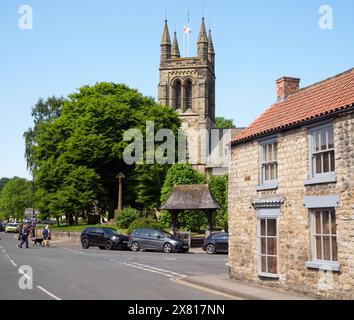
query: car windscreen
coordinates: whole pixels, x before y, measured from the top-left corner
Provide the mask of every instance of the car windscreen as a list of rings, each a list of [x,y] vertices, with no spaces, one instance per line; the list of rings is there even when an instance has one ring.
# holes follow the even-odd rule
[[[117,231],[113,229],[108,229],[104,228],[103,230],[105,234],[111,235],[115,236],[120,235],[122,234]]]
[[[162,234],[166,237],[170,239],[176,240],[180,240],[180,239],[173,235],[167,232],[162,232]]]

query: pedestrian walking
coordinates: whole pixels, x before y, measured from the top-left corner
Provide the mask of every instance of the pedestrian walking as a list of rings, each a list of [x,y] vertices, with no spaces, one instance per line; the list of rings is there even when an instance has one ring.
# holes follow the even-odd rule
[[[18,241],[21,241],[22,239],[21,233],[24,225],[21,223],[18,225],[18,229],[17,229],[19,234],[18,237]]]
[[[18,244],[18,248],[22,248],[23,244],[26,244],[26,248],[29,248],[28,241],[28,237],[29,233],[28,226],[26,225],[21,229],[20,234],[21,238],[21,242]]]
[[[50,247],[50,243],[49,242],[51,239],[51,232],[49,228],[49,225],[46,225],[46,226],[42,233],[43,237],[43,247],[48,246],[46,247]]]

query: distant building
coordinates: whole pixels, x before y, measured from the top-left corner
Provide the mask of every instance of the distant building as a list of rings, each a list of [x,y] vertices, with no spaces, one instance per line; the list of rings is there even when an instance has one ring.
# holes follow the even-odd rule
[[[35,218],[39,215],[40,211],[36,209],[32,208],[26,208],[25,211],[25,218]]]
[[[273,105],[232,141],[232,153],[229,195],[229,229],[230,233],[229,252],[230,277],[260,285],[282,288],[325,298],[354,299],[354,92],[354,68],[344,73],[303,89],[299,89],[300,79],[285,77],[277,81],[278,102]]]

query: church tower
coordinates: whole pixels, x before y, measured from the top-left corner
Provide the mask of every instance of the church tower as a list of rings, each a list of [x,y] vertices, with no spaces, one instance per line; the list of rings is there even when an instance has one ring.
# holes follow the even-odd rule
[[[174,33],[173,43],[171,43],[167,19],[165,22],[161,44],[160,81],[158,91],[158,100],[160,104],[169,106],[175,110],[179,115],[182,121],[182,128],[188,138],[188,152],[194,167],[203,172],[205,171],[206,159],[209,152],[207,145],[208,134],[215,124],[215,53],[210,30],[208,36],[203,17],[197,43],[198,53],[196,57],[181,57],[178,43],[176,33]]]

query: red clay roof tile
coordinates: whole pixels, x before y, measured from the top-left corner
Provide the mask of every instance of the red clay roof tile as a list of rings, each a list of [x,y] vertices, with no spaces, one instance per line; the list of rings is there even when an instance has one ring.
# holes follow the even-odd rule
[[[242,132],[233,139],[232,144],[238,144],[256,137],[262,135],[281,129],[285,129],[288,127],[332,113],[342,109],[348,108],[354,105],[354,68],[343,73],[313,85],[302,89],[270,107],[264,112]]]

